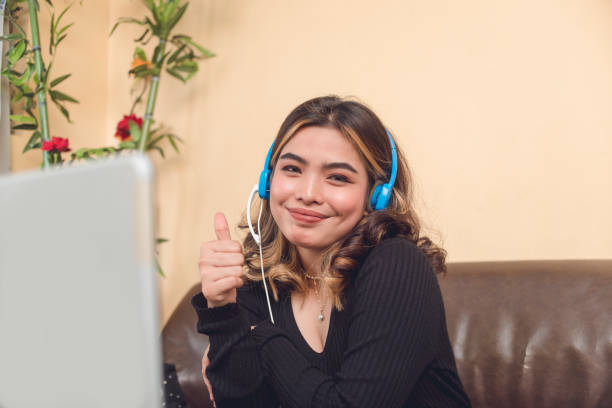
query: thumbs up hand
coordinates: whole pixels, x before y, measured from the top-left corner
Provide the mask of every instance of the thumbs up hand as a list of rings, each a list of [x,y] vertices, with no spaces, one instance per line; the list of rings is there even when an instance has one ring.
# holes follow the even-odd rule
[[[206,299],[209,307],[217,307],[236,302],[236,289],[244,284],[242,277],[243,273],[244,258],[241,244],[237,241],[231,239],[228,223],[223,213],[216,213],[214,219],[214,223],[217,240],[207,242],[201,245],[199,262],[198,262],[202,287],[202,292]]]

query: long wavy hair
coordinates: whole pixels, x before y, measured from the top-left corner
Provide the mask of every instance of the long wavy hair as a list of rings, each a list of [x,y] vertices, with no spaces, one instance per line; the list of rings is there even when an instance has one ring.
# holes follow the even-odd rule
[[[366,208],[367,213],[344,238],[331,245],[323,254],[321,264],[324,286],[331,294],[334,306],[340,311],[343,307],[343,292],[351,280],[354,271],[358,269],[370,250],[384,240],[393,237],[402,237],[416,244],[427,257],[436,273],[446,273],[445,259],[446,251],[433,243],[429,238],[420,235],[420,223],[413,206],[413,181],[405,158],[398,146],[397,151],[397,176],[390,202],[385,210],[373,211],[370,207]],[[331,127],[340,131],[353,145],[363,159],[367,170],[369,191],[373,191],[376,184],[388,182],[391,171],[391,149],[385,126],[370,108],[356,101],[333,96],[325,96],[308,100],[294,109],[283,122],[275,139],[270,164],[273,176],[277,160],[284,146],[301,129],[312,126]],[[265,200],[262,204],[254,204],[250,214],[258,214],[259,205],[263,205],[260,231],[265,274],[268,278],[275,300],[279,301],[279,290],[305,292],[311,285],[306,277],[296,248],[283,236],[271,214],[269,201]],[[262,281],[258,244],[250,234],[246,234],[243,244],[245,259],[245,277],[247,281]],[[243,229],[249,228],[245,213],[239,226]]]

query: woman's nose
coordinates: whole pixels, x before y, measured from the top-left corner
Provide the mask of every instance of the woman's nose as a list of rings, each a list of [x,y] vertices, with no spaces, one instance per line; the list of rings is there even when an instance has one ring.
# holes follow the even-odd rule
[[[296,198],[306,204],[314,203],[319,204],[322,202],[321,186],[319,181],[315,175],[308,175],[301,178],[301,181],[296,192]]]

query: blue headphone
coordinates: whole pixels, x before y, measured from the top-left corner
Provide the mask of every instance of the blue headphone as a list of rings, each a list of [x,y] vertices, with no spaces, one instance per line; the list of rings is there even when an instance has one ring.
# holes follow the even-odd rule
[[[385,129],[389,139],[392,152],[392,168],[389,182],[384,184],[377,184],[370,199],[370,204],[374,210],[382,210],[387,207],[392,196],[392,190],[396,179],[397,171],[397,159],[396,146],[392,137],[388,129]],[[274,142],[268,152],[266,158],[264,168],[259,178],[258,191],[260,198],[265,199],[269,199],[270,191],[270,177],[271,173],[270,164],[271,157],[274,146]]]

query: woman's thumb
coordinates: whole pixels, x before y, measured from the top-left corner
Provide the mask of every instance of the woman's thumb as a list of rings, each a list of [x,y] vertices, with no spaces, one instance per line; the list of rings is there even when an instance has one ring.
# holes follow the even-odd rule
[[[214,218],[214,222],[215,232],[218,240],[231,240],[230,232],[227,220],[223,213],[220,212],[215,214]]]

